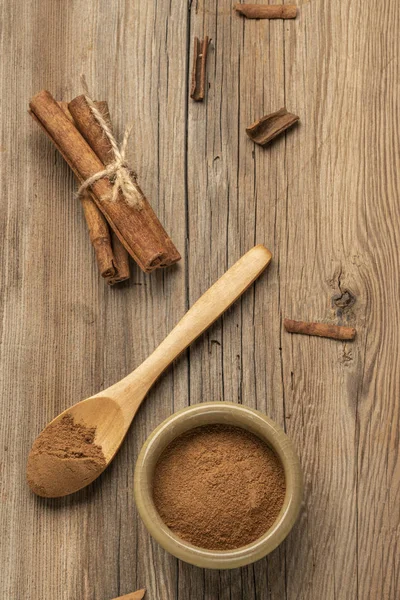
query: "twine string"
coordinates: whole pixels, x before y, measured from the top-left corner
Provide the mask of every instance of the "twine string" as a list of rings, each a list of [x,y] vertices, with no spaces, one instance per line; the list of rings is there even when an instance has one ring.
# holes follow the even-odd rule
[[[135,180],[135,175],[128,165],[125,158],[127,146],[133,127],[129,126],[126,128],[121,146],[119,147],[115,138],[103,116],[89,96],[85,94],[85,98],[92,113],[110,143],[113,152],[114,160],[101,171],[96,173],[84,181],[77,191],[78,197],[81,197],[86,190],[99,180],[105,177],[109,179],[113,186],[112,193],[109,200],[115,202],[118,198],[119,192],[121,191],[127,203],[132,206],[140,207],[142,203],[142,197]]]

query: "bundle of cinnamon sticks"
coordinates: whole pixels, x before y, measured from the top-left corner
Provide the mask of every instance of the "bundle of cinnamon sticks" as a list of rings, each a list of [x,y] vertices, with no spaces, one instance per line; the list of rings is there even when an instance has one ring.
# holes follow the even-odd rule
[[[95,251],[99,271],[110,285],[129,278],[129,268],[128,255],[132,257],[143,271],[148,273],[159,267],[166,267],[180,260],[180,254],[169,237],[137,183],[134,173],[131,173],[137,194],[137,202],[133,205],[128,203],[120,190],[116,200],[112,200],[113,186],[112,178],[103,177],[94,182],[81,196],[82,203],[91,241]],[[60,152],[75,174],[80,184],[102,171],[115,160],[114,151],[110,142],[88,103],[86,96],[79,96],[70,102],[57,102],[48,91],[41,91],[30,100],[30,113]],[[96,102],[95,106],[111,130],[110,117],[107,102]]]

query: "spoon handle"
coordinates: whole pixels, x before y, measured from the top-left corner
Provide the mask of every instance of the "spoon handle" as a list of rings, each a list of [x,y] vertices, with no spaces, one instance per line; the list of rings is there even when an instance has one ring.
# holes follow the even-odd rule
[[[166,368],[197,338],[233,304],[264,270],[271,260],[272,256],[269,250],[262,245],[257,245],[240,258],[227,272],[198,299],[159,346],[142,364],[132,375],[140,376],[141,382],[146,381],[150,387]]]

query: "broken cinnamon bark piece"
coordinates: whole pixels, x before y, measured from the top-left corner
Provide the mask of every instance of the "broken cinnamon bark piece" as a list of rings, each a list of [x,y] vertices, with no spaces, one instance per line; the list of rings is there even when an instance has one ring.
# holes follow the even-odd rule
[[[194,42],[194,48],[193,61],[191,90],[190,95],[193,100],[198,101],[203,101],[205,96],[206,78],[206,71],[208,48],[210,41],[207,36],[200,42],[199,38],[195,37]]]
[[[246,129],[248,136],[256,143],[263,146],[267,144],[276,137],[285,131],[299,121],[299,117],[287,111],[286,108],[282,108],[276,112],[272,113],[261,118]]]

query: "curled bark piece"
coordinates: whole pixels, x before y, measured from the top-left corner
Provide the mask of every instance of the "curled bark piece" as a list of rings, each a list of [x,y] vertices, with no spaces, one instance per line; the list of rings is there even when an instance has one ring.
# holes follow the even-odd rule
[[[234,7],[238,13],[250,19],[294,19],[297,15],[297,5],[270,5],[248,4],[236,4]]]
[[[299,119],[299,117],[287,111],[285,107],[276,112],[265,116],[260,119],[247,128],[246,127],[246,132],[253,142],[263,146],[269,143],[273,139],[295,124]]]
[[[203,101],[205,96],[206,76],[206,71],[208,48],[210,41],[207,35],[201,43],[198,37],[194,37],[194,51],[193,56],[192,79],[190,97],[196,101]]]
[[[292,333],[296,333],[314,336],[325,337],[338,340],[353,340],[356,335],[356,329],[352,327],[339,326],[323,323],[308,322],[285,319],[284,322],[284,326],[287,332]]]

